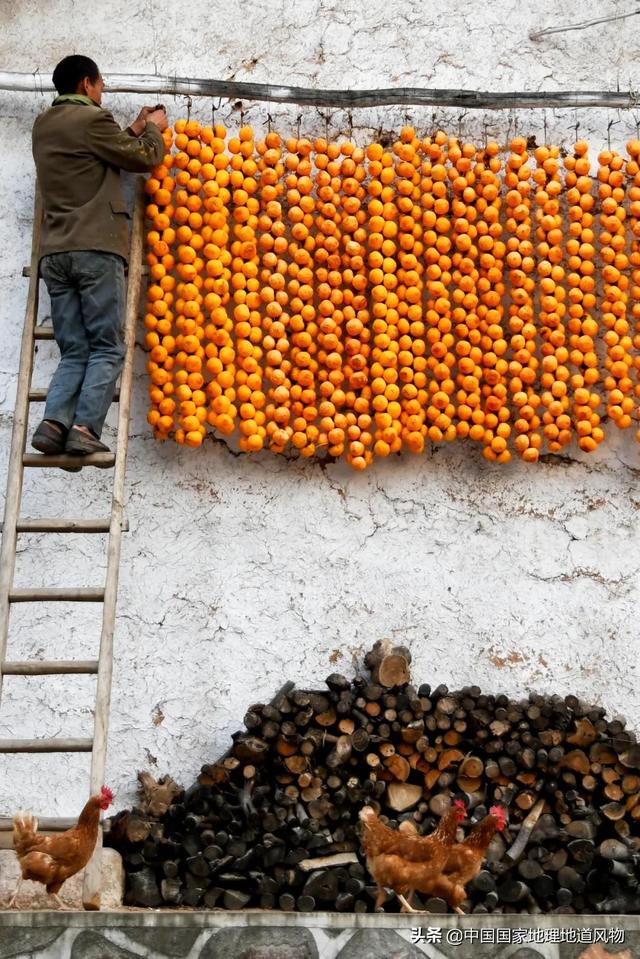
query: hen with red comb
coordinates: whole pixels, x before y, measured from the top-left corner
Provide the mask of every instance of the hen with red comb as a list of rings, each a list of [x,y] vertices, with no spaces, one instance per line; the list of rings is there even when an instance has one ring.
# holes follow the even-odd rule
[[[90,796],[79,815],[77,825],[61,833],[49,836],[39,833],[37,819],[30,813],[22,812],[13,816],[13,843],[20,867],[21,876],[8,907],[14,906],[23,879],[42,883],[61,907],[66,908],[58,894],[65,881],[86,866],[96,845],[100,823],[100,812],[109,808],[113,800],[113,793],[107,786],[102,786],[99,793]]]
[[[466,887],[480,872],[489,846],[496,833],[504,830],[506,823],[506,812],[503,806],[493,805],[486,816],[474,825],[464,842],[455,844],[450,848],[448,857],[444,867],[439,875],[434,878],[424,870],[420,875],[417,869],[411,888],[420,892],[445,899],[456,912],[462,912],[461,905],[467,897]]]
[[[458,822],[462,822],[466,817],[467,812],[465,804],[461,799],[456,799],[453,803],[454,808],[458,811]]]
[[[362,843],[369,871],[378,887],[375,909],[380,909],[385,898],[385,887],[393,889],[405,910],[411,911],[402,891],[412,889],[416,869],[425,871],[434,877],[441,873],[453,843],[458,825],[467,816],[463,801],[455,801],[445,813],[433,833],[423,836],[393,829],[382,822],[378,814],[370,807],[365,807],[359,812],[362,826]]]

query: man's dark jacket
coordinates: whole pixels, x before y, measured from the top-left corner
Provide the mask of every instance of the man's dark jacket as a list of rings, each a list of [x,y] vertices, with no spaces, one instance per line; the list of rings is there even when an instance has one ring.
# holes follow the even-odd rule
[[[97,250],[118,254],[126,259],[128,254],[128,214],[121,188],[119,171],[144,172],[161,162],[165,152],[162,135],[154,123],[148,123],[141,137],[134,137],[119,127],[111,113],[95,105],[67,101],[53,106],[37,118],[34,125],[32,143],[39,184],[43,199],[44,211],[40,256],[60,252]]]

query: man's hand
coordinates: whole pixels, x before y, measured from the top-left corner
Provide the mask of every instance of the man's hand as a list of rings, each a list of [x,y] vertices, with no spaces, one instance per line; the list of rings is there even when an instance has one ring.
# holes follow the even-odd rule
[[[158,121],[151,116],[160,112],[165,114],[165,122],[163,127],[158,127],[162,130],[167,126],[166,115],[163,107],[153,106],[144,106],[135,121],[131,124],[129,128],[134,136],[140,136],[145,129],[147,120],[151,119],[159,126]]]
[[[152,122],[162,132],[168,127],[168,121],[166,111],[164,107],[152,108],[152,111],[146,115],[146,122]]]

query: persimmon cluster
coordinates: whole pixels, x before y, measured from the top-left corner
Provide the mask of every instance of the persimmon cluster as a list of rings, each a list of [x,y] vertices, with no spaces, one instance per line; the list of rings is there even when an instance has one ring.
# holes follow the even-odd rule
[[[149,277],[145,318],[150,404],[148,420],[157,439],[200,447],[210,429],[224,436],[236,435],[242,452],[295,450],[307,458],[323,452],[363,471],[375,458],[461,438],[478,443],[488,461],[507,462],[514,453],[529,463],[576,440],[583,451],[594,451],[604,438],[603,415],[622,429],[637,423],[640,391],[640,141],[629,142],[626,156],[606,149],[593,165],[583,140],[562,159],[558,146],[529,147],[517,136],[503,149],[495,142],[479,147],[442,133],[422,139],[408,126],[392,145],[283,138],[271,130],[260,140],[247,125],[230,137],[223,126],[203,126],[195,120],[179,120],[164,135],[167,155],[146,181]]]

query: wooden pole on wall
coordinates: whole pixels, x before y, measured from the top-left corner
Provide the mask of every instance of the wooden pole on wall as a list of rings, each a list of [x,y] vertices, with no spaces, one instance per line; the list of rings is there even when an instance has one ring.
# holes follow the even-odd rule
[[[575,109],[579,108],[632,109],[639,105],[634,91],[473,91],[460,89],[407,87],[359,90],[317,89],[280,85],[238,82],[212,79],[136,74],[105,74],[105,90],[110,93],[130,93],[216,97],[224,99],[289,103],[305,106],[352,109],[356,108],[401,105],[448,107],[491,110],[545,108],[550,109]],[[54,90],[51,81],[38,74],[0,72],[0,90],[44,94]]]

